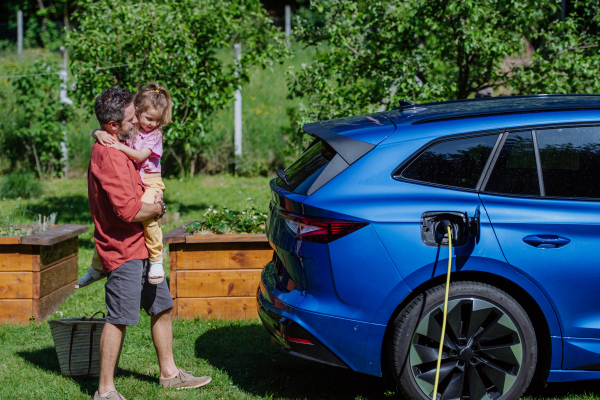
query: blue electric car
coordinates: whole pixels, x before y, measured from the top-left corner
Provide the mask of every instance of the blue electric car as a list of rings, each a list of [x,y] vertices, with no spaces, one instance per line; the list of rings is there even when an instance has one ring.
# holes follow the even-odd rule
[[[261,320],[277,345],[293,355],[373,375],[392,375],[407,398],[428,399],[432,396],[441,331],[449,239],[440,228],[441,221],[451,221],[454,250],[447,320],[438,390],[443,399],[517,399],[533,381],[537,383],[600,379],[600,126],[600,95],[546,95],[475,99],[416,105],[402,100],[400,109],[306,124],[303,129],[315,139],[299,158],[270,182],[272,196],[266,234],[274,250],[272,261],[265,266],[256,299]]]

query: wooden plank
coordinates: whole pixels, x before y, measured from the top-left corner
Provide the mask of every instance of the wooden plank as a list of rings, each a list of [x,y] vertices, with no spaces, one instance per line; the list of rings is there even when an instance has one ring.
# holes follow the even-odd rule
[[[32,279],[32,298],[35,300],[40,298],[40,272],[33,272]]]
[[[176,298],[173,299],[174,305],[172,311],[172,318],[176,318],[178,315],[178,299]]]
[[[168,232],[167,234],[163,235],[163,244],[185,243],[186,239],[187,233],[184,227],[178,227]]]
[[[41,321],[39,317],[39,299],[32,299],[32,316],[30,317],[30,321],[33,320],[34,320],[39,323]]]
[[[177,271],[177,298],[184,298],[228,297],[242,297],[255,295],[260,282],[261,270],[236,270],[230,271],[210,270],[208,271]]]
[[[74,291],[74,287],[78,280],[73,280],[65,285],[39,299],[39,317],[37,318],[37,322],[40,322],[45,319],[56,311],[60,306]]]
[[[42,270],[58,263],[77,254],[78,252],[78,237],[74,237],[49,246],[40,246],[40,269]]]
[[[78,258],[76,254],[62,262],[40,272],[39,296],[33,298],[41,298],[62,287],[68,283],[78,279]]]
[[[88,228],[86,225],[64,224],[66,225],[60,225],[54,228],[31,235],[23,237],[22,236],[21,243],[35,245],[52,245],[62,241],[79,235],[87,232]]]
[[[256,298],[254,297],[236,297],[214,298],[177,298],[177,317],[180,318],[192,319],[196,317],[207,318],[240,319],[246,319],[258,317],[256,303]]]
[[[31,299],[33,296],[33,272],[0,272],[0,299]]]
[[[6,245],[21,244],[21,237],[19,236],[7,236],[5,237],[0,237],[0,245]]]
[[[163,244],[185,243],[185,238],[187,234],[186,230],[182,227],[178,227],[168,232],[167,234],[163,235]]]
[[[40,259],[40,255],[38,254],[34,254],[33,256],[32,265],[32,270],[35,272],[39,272],[40,270],[40,266],[41,262]],[[39,248],[42,246],[34,246],[32,247],[37,248],[39,254],[39,252]]]
[[[177,258],[177,270],[198,270],[221,269],[263,269],[266,264],[273,259],[273,252],[268,243],[208,243],[206,244],[189,244],[185,246],[184,251],[179,254]]]
[[[219,235],[216,234],[212,235],[208,235],[186,236],[186,243],[218,243],[241,242],[261,242],[268,243],[267,235],[263,234],[227,234]]]
[[[14,299],[0,299],[0,323],[29,323],[31,317],[35,316],[34,312],[32,299],[22,299],[18,300]]]
[[[19,271],[33,271],[33,246],[29,245],[22,245],[4,245],[0,246],[0,272]]]
[[[176,274],[178,259],[178,253],[180,253],[179,249],[177,244],[169,244],[169,253],[170,275],[169,277],[170,281],[169,283],[170,287],[170,294],[174,300],[177,296],[177,274]]]

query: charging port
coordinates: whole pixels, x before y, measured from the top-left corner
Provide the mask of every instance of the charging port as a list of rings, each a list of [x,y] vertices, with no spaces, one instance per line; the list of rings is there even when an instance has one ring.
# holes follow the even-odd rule
[[[477,235],[479,227],[479,210],[477,210],[475,215],[472,219],[466,213],[450,211],[433,211],[424,213],[421,218],[421,236],[422,240],[425,245],[434,247],[441,246],[448,246],[448,236],[446,228],[447,226],[451,227],[453,246],[458,247],[468,244],[469,237]]]

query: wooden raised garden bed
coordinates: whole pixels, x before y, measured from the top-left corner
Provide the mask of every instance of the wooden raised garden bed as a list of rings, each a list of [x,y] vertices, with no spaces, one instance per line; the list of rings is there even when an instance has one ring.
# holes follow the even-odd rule
[[[164,235],[163,242],[169,245],[170,271],[170,291],[175,304],[174,315],[181,318],[192,318],[196,317],[233,319],[257,317],[256,294],[260,281],[260,274],[265,265],[272,259],[273,253],[265,234],[211,235],[188,236],[184,228],[177,228]]]
[[[33,319],[38,323],[53,313],[69,295],[73,293],[78,276],[78,236],[88,230],[88,226],[67,224],[55,226],[51,229],[27,236],[0,237],[0,323],[26,323]]]

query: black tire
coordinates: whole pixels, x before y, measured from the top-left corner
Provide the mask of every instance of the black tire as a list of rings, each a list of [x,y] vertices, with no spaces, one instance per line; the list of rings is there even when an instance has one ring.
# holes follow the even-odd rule
[[[484,283],[464,281],[450,283],[449,302],[453,308],[449,307],[438,392],[443,399],[460,398],[475,400],[487,399],[486,394],[495,400],[511,400],[520,398],[530,384],[535,371],[537,356],[537,344],[533,326],[524,309],[510,296],[502,290]],[[400,390],[407,398],[423,400],[431,398],[436,368],[442,320],[445,284],[430,289],[416,298],[403,309],[394,320],[387,346],[391,372]]]

